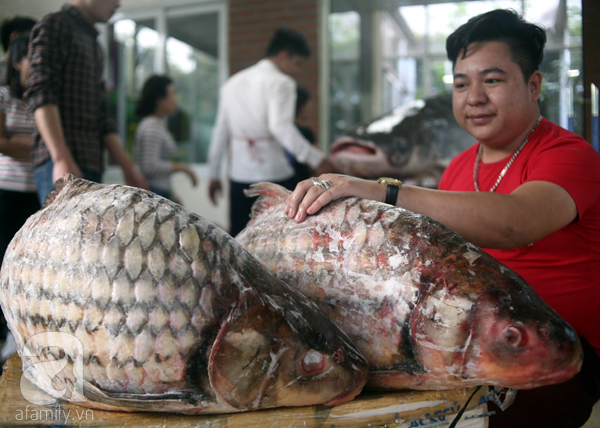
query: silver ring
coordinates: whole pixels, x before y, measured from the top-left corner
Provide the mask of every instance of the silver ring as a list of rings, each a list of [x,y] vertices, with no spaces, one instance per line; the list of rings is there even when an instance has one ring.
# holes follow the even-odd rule
[[[321,186],[322,185],[321,181],[319,181],[316,177],[312,177],[310,178],[314,186],[315,185]]]
[[[331,188],[331,182],[328,180],[322,180],[319,185],[325,190],[327,190]]]

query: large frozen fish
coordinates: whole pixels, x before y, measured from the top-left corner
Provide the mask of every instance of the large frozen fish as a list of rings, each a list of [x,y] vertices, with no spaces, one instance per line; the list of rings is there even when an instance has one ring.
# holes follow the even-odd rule
[[[368,178],[374,178],[384,176],[396,177],[404,180],[431,178],[436,183],[452,158],[475,143],[475,139],[466,132],[455,120],[452,110],[452,94],[444,94],[423,100],[416,100],[403,104],[392,111],[367,123],[346,131],[337,137],[331,148],[331,160],[338,170],[346,174]]]
[[[9,245],[0,274],[0,302],[23,358],[25,374],[45,392],[90,407],[114,410],[168,411],[190,413],[236,412],[270,407],[321,404],[333,405],[354,398],[367,380],[367,363],[340,328],[310,301],[273,276],[226,233],[178,205],[143,190],[120,185],[104,186],[69,176],[56,186],[50,203],[28,220]],[[56,364],[68,364],[63,371]]]
[[[515,273],[478,248],[430,218],[375,201],[347,198],[333,202],[299,224],[282,213],[289,191],[271,183],[260,183],[250,192],[261,197],[255,202],[251,221],[236,239],[276,275],[312,299],[347,332],[367,358],[371,369],[367,386],[377,388],[446,389],[484,384],[524,389],[566,381],[579,371],[582,360],[581,345],[573,329],[561,318]]]

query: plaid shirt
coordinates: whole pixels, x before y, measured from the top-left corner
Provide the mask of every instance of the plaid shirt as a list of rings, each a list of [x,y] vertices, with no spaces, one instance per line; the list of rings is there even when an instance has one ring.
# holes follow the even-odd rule
[[[77,164],[82,170],[100,173],[103,171],[103,144],[100,137],[117,130],[114,121],[109,115],[104,83],[102,79],[103,69],[103,53],[96,39],[99,33],[83,16],[77,8],[67,4],[58,12],[47,15],[36,24],[31,33],[29,48],[30,72],[29,88],[25,95],[32,112],[45,104],[56,104],[60,112],[65,139]],[[50,154],[36,126],[33,137],[32,150],[33,165],[38,165],[50,159]]]

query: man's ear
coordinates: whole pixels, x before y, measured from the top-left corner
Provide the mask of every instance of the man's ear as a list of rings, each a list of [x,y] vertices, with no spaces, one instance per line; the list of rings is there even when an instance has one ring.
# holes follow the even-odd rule
[[[277,59],[283,60],[287,60],[290,56],[289,52],[287,50],[283,50],[279,52],[278,53],[276,56]]]
[[[537,69],[531,76],[528,83],[531,96],[533,101],[537,102],[539,100],[541,92],[541,88],[543,79],[542,73]]]

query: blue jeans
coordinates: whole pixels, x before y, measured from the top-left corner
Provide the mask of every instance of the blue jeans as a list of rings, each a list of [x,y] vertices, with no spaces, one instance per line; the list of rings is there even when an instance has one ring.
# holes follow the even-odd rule
[[[52,189],[54,185],[53,178],[53,163],[51,159],[39,165],[38,165],[33,168],[33,176],[36,187],[36,192],[41,205],[43,205],[45,198]],[[102,179],[102,174],[97,172],[82,170],[83,175],[86,180],[88,180],[100,183]]]

